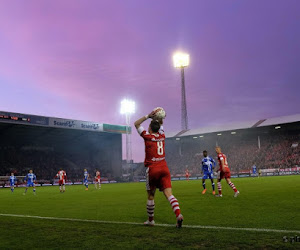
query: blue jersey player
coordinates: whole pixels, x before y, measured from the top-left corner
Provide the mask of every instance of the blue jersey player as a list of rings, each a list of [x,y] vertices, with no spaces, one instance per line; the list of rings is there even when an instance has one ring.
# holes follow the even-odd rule
[[[88,182],[89,174],[87,170],[88,169],[84,169],[84,184],[86,188],[85,190],[87,191],[88,189]]]
[[[16,181],[16,176],[15,178],[14,173],[11,173],[10,180],[10,184],[11,192],[14,192],[15,183]]]
[[[211,180],[213,192],[213,195],[215,195],[215,186],[213,178],[213,168],[215,167],[216,163],[211,157],[209,157],[206,150],[204,150],[203,153],[204,158],[202,160],[202,170],[203,174],[202,183],[204,189],[202,193],[203,194],[207,193],[206,192],[205,180],[209,178]]]
[[[33,187],[33,193],[36,194],[35,183],[36,179],[36,175],[34,174],[32,170],[30,170],[28,174],[25,177],[25,182],[27,182],[26,187],[24,194],[24,195],[26,194],[29,187]]]

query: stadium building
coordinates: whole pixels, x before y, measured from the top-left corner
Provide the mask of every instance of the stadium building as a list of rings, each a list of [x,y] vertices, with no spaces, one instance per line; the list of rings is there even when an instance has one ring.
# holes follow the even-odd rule
[[[299,172],[300,160],[300,114],[286,116],[268,119],[247,121],[246,122],[215,126],[175,132],[166,134],[166,157],[170,170],[173,175],[182,175],[187,168],[193,175],[199,175],[201,168],[202,151],[207,150],[209,155],[213,156],[216,160],[215,146],[220,146],[228,158],[228,164],[232,171],[237,173],[242,172],[251,172],[253,166],[255,166],[263,171],[288,171],[286,170]]]
[[[17,175],[24,175],[31,168],[37,176],[38,180],[51,180],[60,168],[66,169],[68,180],[74,182],[82,179],[83,171],[84,167],[88,170],[93,178],[95,169],[100,169],[102,176],[114,179],[121,177],[122,171],[122,134],[126,132],[126,126],[108,124],[59,118],[4,112],[0,111],[0,133],[1,137],[0,144],[0,175],[4,176],[13,172]]]

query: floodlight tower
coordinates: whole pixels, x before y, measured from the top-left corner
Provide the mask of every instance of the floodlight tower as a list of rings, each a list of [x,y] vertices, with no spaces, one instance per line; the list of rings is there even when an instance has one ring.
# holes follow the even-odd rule
[[[189,55],[184,53],[183,53],[178,52],[173,55],[173,59],[174,67],[182,69],[181,70],[181,129],[183,130],[187,130],[188,128],[188,120],[187,109],[186,98],[185,81],[184,68],[188,66],[189,64]]]
[[[132,159],[132,151],[131,136],[130,125],[130,121],[131,115],[135,113],[135,102],[131,100],[125,99],[121,101],[121,108],[120,112],[121,114],[125,114],[126,120],[126,160],[127,164],[131,163]]]

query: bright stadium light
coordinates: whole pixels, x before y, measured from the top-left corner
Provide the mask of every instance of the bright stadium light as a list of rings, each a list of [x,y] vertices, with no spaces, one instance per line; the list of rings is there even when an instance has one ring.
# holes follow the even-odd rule
[[[187,67],[189,64],[189,54],[178,52],[173,55],[173,61],[174,67],[178,68]]]
[[[280,129],[282,127],[280,126],[276,126],[275,129]]]
[[[123,114],[131,114],[135,113],[135,102],[131,100],[127,99],[125,99],[121,101],[121,108],[120,113]]]

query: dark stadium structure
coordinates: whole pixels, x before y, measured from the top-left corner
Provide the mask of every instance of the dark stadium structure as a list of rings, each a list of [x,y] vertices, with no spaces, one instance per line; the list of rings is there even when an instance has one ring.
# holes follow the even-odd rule
[[[119,178],[122,174],[122,133],[126,133],[126,127],[119,125],[101,124],[99,123],[65,119],[4,112],[0,112],[0,175],[4,176],[8,175],[12,172],[19,176],[23,176],[32,168],[38,180],[52,180],[59,169],[63,168],[67,173],[68,180],[74,181],[82,179],[83,172],[83,168],[87,168],[93,178],[95,169],[99,169],[104,177],[112,178]]]
[[[287,116],[269,119],[232,124],[215,127],[203,128],[185,131],[179,131],[167,134],[166,145],[166,156],[167,162],[173,176],[183,174],[185,169],[189,169],[192,175],[199,175],[201,170],[202,151],[207,150],[209,155],[216,159],[215,146],[219,145],[227,156],[229,166],[233,172],[250,172],[254,164],[258,169],[277,169],[296,168],[300,167],[300,115]]]

